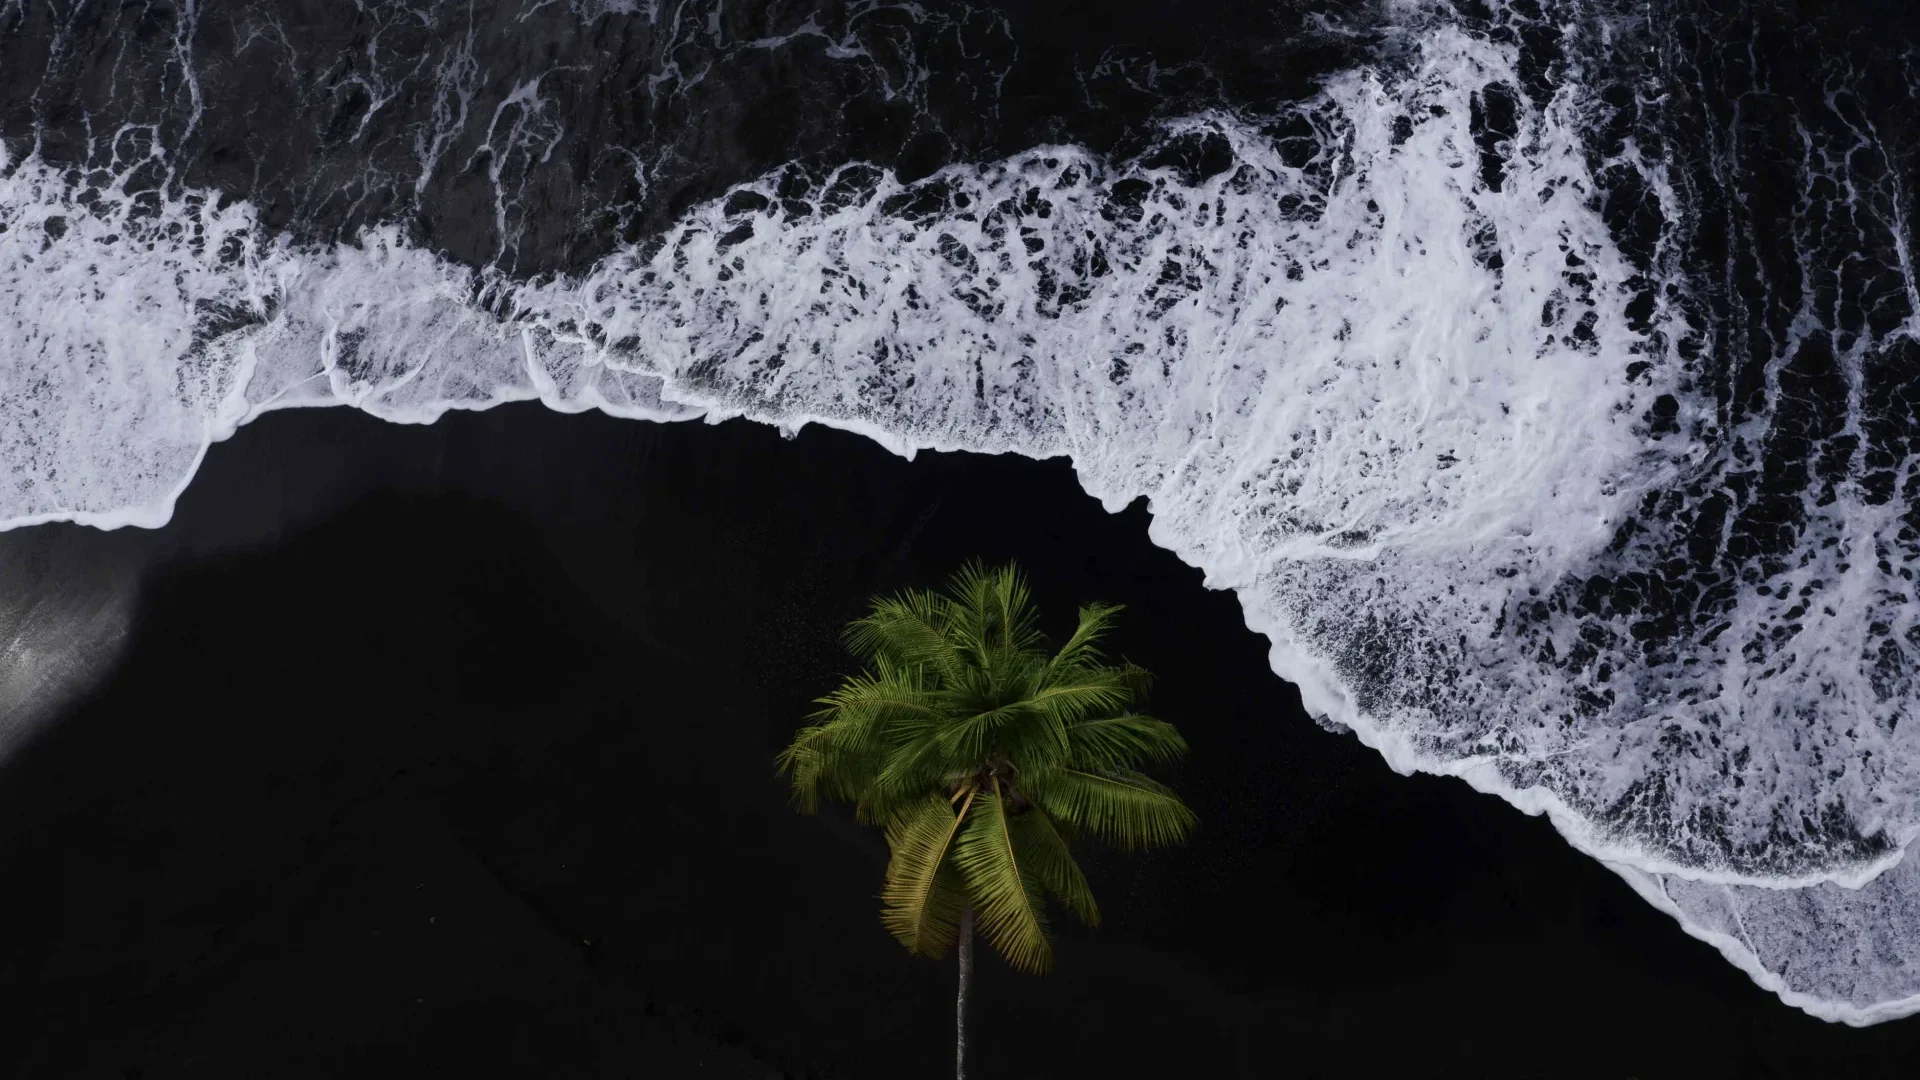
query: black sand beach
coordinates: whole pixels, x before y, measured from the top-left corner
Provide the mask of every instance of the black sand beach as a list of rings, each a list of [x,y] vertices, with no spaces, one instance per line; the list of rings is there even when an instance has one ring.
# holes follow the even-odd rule
[[[883,843],[842,814],[794,815],[770,759],[846,662],[834,635],[874,591],[936,582],[968,556],[1021,560],[1057,628],[1081,599],[1126,603],[1118,649],[1161,675],[1154,711],[1182,725],[1195,752],[1173,779],[1204,822],[1195,844],[1156,857],[1087,856],[1107,925],[1063,934],[1056,974],[1031,979],[986,959],[976,1003],[978,1076],[1860,1077],[1911,1075],[1920,1029],[1908,1020],[1861,1031],[1824,1024],[1783,1006],[1549,829],[1456,781],[1393,775],[1372,751],[1307,719],[1229,597],[1147,540],[1143,506],[1112,517],[1079,491],[1065,463],[931,454],[909,464],[854,436],[808,428],[793,442],[749,423],[662,426],[516,406],[407,428],[336,410],[273,414],[216,447],[164,531],[103,533],[61,525],[6,538],[59,551],[55,572],[138,578],[137,614],[121,664],[0,772],[0,1074],[25,1077],[592,1076],[933,1076],[951,1066],[952,968],[906,958],[876,917]]]

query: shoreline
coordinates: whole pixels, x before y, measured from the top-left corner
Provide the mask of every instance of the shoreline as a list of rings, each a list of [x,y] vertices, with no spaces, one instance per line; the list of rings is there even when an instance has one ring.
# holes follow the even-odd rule
[[[982,1044],[1042,1038],[996,1075],[1059,1075],[1055,1067],[1183,1068],[1256,1077],[1291,1054],[1306,1073],[1425,1065],[1486,1075],[1897,1075],[1920,1030],[1838,1028],[1786,1007],[1538,820],[1445,778],[1394,775],[1374,751],[1309,721],[1232,594],[1201,588],[1201,574],[1150,542],[1140,504],[1112,516],[1080,490],[1066,462],[927,453],[908,463],[855,436],[808,427],[791,441],[755,424],[648,425],[519,405],[406,428],[335,409],[264,418],[214,448],[172,526],[147,534],[60,527],[81,561],[138,569],[138,600],[126,655],[108,677],[0,773],[0,870],[47,886],[10,896],[0,993],[31,1024],[43,1066],[81,1045],[162,1067],[169,1052],[275,1053],[242,1019],[361,1055],[398,1030],[443,1049],[467,1038],[498,1051],[512,1031],[565,1029],[575,1000],[645,1002],[638,1016],[703,1016],[766,1067],[794,1075],[883,1076],[945,1060],[951,972],[905,959],[877,927],[878,838],[843,821],[793,816],[764,758],[843,664],[832,635],[871,593],[936,579],[967,554],[1024,561],[1051,623],[1086,599],[1128,603],[1118,648],[1161,676],[1155,707],[1187,730],[1196,755],[1174,780],[1203,815],[1193,847],[1144,859],[1089,852],[1087,868],[1110,919],[1101,931],[1063,936],[1061,973],[1029,981],[985,965]],[[450,861],[443,922],[471,919],[460,949],[428,955],[367,954],[392,970],[319,979],[351,997],[452,972],[509,1000],[484,1024],[473,1001],[357,1022],[338,1001],[301,1023],[292,1012],[245,1013],[325,965],[290,941],[355,942],[409,902],[407,884],[383,875],[394,854]],[[636,806],[680,822],[656,865],[639,855]],[[576,1040],[634,1068],[655,1059],[612,1026]],[[1670,1048],[1654,1065],[1600,1039],[1626,1027]],[[571,989],[546,992],[492,961],[519,955]],[[348,885],[320,889],[298,872],[307,846]],[[160,846],[102,843],[156,820],[167,823]],[[238,896],[205,918],[168,895]],[[674,688],[686,681],[720,694],[703,713]],[[1593,1044],[1588,1060],[1561,1061],[1567,1044]],[[107,987],[144,1006],[102,1006]]]

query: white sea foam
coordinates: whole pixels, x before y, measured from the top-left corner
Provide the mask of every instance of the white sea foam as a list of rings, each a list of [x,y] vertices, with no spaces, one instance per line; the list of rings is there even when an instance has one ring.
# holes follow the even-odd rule
[[[66,519],[106,527],[161,524],[210,443],[270,408],[345,403],[405,423],[516,399],[652,419],[742,415],[788,428],[816,422],[863,432],[902,454],[930,448],[1072,456],[1084,486],[1112,509],[1149,497],[1153,538],[1240,595],[1250,626],[1271,638],[1273,668],[1400,769],[1453,774],[1538,814],[1791,1002],[1825,1017],[1867,1022],[1920,1009],[1920,971],[1876,943],[1888,930],[1920,931],[1920,885],[1878,860],[1772,841],[1782,814],[1839,812],[1904,844],[1919,827],[1920,759],[1874,713],[1911,706],[1873,693],[1849,648],[1898,605],[1875,592],[1904,587],[1862,557],[1811,632],[1825,643],[1756,674],[1725,646],[1653,672],[1623,623],[1570,615],[1555,592],[1586,575],[1641,496],[1700,466],[1708,450],[1680,436],[1650,439],[1640,419],[1656,396],[1678,390],[1666,337],[1635,334],[1626,315],[1632,274],[1595,211],[1576,80],[1544,109],[1523,102],[1499,191],[1483,182],[1469,118],[1476,92],[1519,80],[1511,50],[1441,27],[1394,71],[1353,70],[1283,117],[1194,116],[1168,125],[1162,144],[1224,144],[1232,164],[1206,180],[1053,146],[904,185],[879,170],[848,165],[784,201],[772,176],[692,211],[657,244],[617,252],[583,275],[519,283],[438,260],[389,228],[324,251],[263,235],[247,205],[130,192],[121,178],[0,161],[0,461],[0,524]],[[1845,518],[1846,543],[1869,549],[1892,518],[1864,510]],[[1753,595],[1735,616],[1763,622],[1775,601]],[[1717,769],[1734,757],[1752,765],[1735,791]],[[1672,749],[1680,741],[1712,730],[1713,753]],[[1596,654],[1576,673],[1557,661],[1583,644]],[[1603,812],[1624,803],[1656,809],[1623,821]],[[1618,693],[1593,705],[1593,668]]]
[[[448,410],[538,398],[563,411],[599,408],[623,416],[670,420],[693,412],[658,401],[658,378],[584,366],[555,371],[534,360],[522,332],[487,310],[498,301],[481,275],[399,242],[397,229],[372,230],[356,244],[313,252],[261,234],[246,203],[221,206],[217,192],[192,192],[170,199],[126,190],[124,176],[51,169],[35,160],[7,163],[0,148],[0,378],[0,457],[7,469],[0,495],[0,524],[7,528],[65,519],[105,528],[163,525],[209,445],[264,411],[290,406],[348,404],[399,422],[431,422]]]

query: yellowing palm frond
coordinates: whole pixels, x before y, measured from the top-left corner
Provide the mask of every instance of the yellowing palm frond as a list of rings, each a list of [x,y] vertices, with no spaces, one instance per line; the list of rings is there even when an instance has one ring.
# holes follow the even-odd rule
[[[950,857],[959,834],[968,821],[975,794],[968,791],[957,806],[936,796],[922,801],[915,809],[897,816],[886,832],[891,857],[882,894],[884,925],[911,953],[938,958],[953,944],[966,902],[966,889]]]
[[[1025,856],[1025,863],[1039,882],[1085,925],[1098,926],[1100,914],[1086,879],[1069,851],[1067,839],[1042,809],[1033,807],[1013,816],[1011,822],[1017,846]]]
[[[1052,952],[1048,936],[1042,887],[1033,869],[1026,867],[1003,790],[996,779],[975,802],[975,811],[961,835],[954,856],[976,909],[978,924],[984,936],[1016,969],[1041,974],[1051,966]]]

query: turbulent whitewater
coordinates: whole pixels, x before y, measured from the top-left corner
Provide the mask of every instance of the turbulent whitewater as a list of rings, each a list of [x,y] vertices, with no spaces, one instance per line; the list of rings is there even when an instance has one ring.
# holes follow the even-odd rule
[[[336,60],[309,69],[278,18],[188,3],[92,84],[80,75],[88,7],[0,3],[0,34],[49,36],[47,73],[0,147],[0,520],[161,526],[209,445],[272,408],[345,403],[405,423],[518,399],[652,420],[729,417],[852,428],[900,452],[952,448],[1072,458],[1085,487],[1113,510],[1147,497],[1156,540],[1239,595],[1278,672],[1400,769],[1452,774],[1538,813],[1786,1000],[1825,1018],[1867,1023],[1920,1010],[1920,872],[1900,855],[1920,831],[1920,596],[1920,291],[1913,268],[1911,144],[1881,120],[1915,104],[1914,48],[1858,57],[1753,18],[1722,22],[1667,6],[1382,4],[1290,15],[1341,56],[1302,88],[1236,101],[1227,80],[1116,51],[1079,73],[1090,110],[1132,87],[1157,103],[1100,146],[1069,137],[971,155],[940,99],[988,100],[1019,58],[1017,27],[979,11],[863,6],[724,25],[720,9],[527,5],[523,14],[611,41],[641,34],[653,65],[630,89],[675,122],[629,148],[570,131],[580,91],[562,65],[490,72],[476,41],[505,32],[462,5],[387,11]],[[749,57],[800,49],[874,98],[941,121],[952,161],[932,170],[814,149],[661,211],[697,164],[681,103]],[[200,147],[224,109],[211,85],[258,50],[326,103],[310,160],[249,133],[244,154]],[[1728,32],[1766,50],[1813,50],[1814,91],[1759,90],[1769,73],[1718,59]],[[976,65],[972,76],[941,74],[914,48],[940,46]],[[442,221],[457,203],[478,231],[456,235]]]

